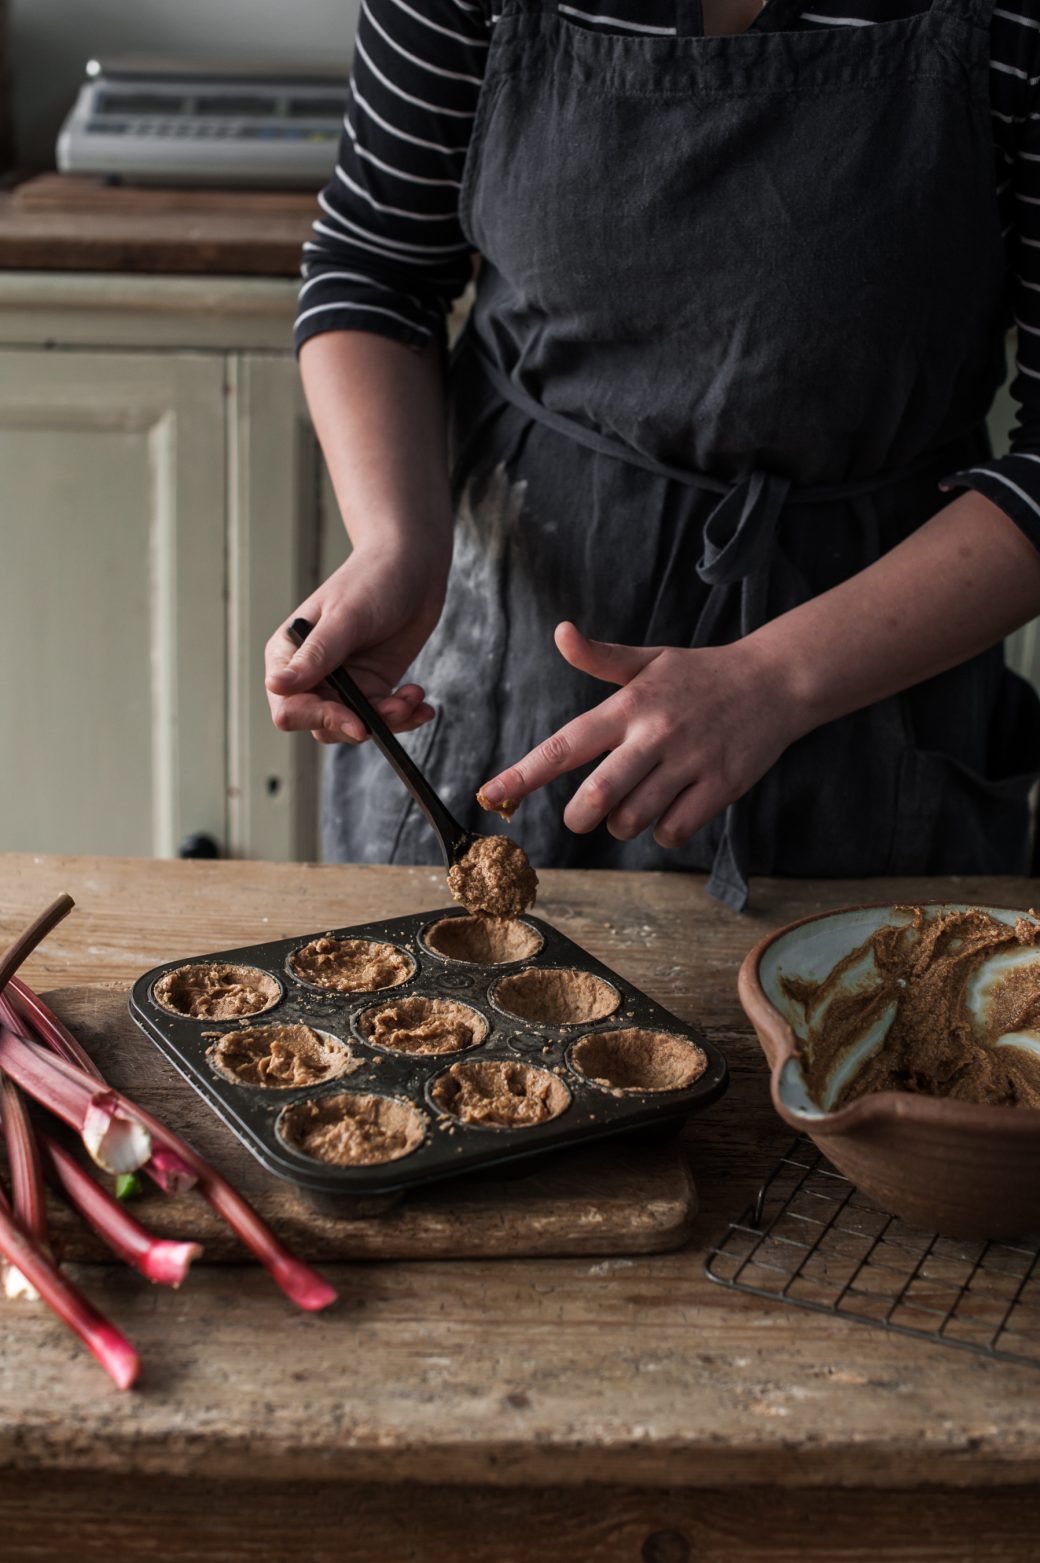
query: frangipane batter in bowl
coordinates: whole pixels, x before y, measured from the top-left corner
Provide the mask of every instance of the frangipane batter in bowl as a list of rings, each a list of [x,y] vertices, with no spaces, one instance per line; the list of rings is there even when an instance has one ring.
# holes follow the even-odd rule
[[[817,1104],[836,1108],[873,1092],[898,1090],[990,1105],[1040,1107],[1040,925],[1023,916],[1010,926],[979,908],[964,908],[928,918],[923,907],[907,908],[907,920],[876,928],[865,950],[854,951],[819,983],[791,976],[781,979],[787,996],[805,1012],[806,1028],[799,1050],[807,1088]],[[879,979],[865,986],[842,983],[850,962],[869,958]],[[884,1040],[870,1044],[881,1026]]]

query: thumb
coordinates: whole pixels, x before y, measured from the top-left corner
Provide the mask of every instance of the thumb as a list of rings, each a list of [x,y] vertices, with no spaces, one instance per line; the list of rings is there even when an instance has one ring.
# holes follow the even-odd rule
[[[271,670],[267,683],[274,692],[283,694],[309,691],[315,688],[329,671],[338,664],[339,658],[329,645],[323,630],[323,623],[320,619],[311,629],[302,645],[295,649],[281,668]],[[286,634],[287,649],[292,643]]]
[[[583,635],[572,622],[564,621],[556,627],[555,640],[558,650],[572,666],[600,680],[620,685],[626,684],[659,655],[661,647],[638,647],[592,640]]]

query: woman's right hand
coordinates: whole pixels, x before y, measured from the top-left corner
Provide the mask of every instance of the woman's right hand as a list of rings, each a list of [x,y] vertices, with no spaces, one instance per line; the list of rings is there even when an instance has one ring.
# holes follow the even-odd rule
[[[335,699],[325,697],[316,687],[333,667],[345,666],[392,731],[407,732],[432,719],[434,712],[418,684],[396,685],[435,627],[443,604],[449,558],[428,558],[423,551],[365,546],[359,548],[290,616],[304,618],[314,626],[304,645],[297,649],[281,625],[265,646],[265,682],[274,725],[284,731],[308,731],[322,743],[362,742],[368,734],[358,717]]]

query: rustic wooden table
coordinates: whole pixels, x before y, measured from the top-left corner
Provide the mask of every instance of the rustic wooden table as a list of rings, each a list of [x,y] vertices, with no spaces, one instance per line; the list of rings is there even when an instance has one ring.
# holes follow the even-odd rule
[[[845,1563],[879,1556],[923,1563],[1023,1563],[1040,1555],[1040,1374],[742,1296],[711,1286],[701,1271],[705,1247],[743,1203],[790,1134],[769,1109],[764,1066],[734,997],[738,961],[760,933],[795,916],[857,899],[954,897],[1029,906],[1038,893],[1031,881],[757,882],[754,914],[740,919],[710,903],[696,877],[545,872],[540,912],[683,1017],[696,1018],[730,1055],[732,1091],[687,1133],[703,1206],[690,1247],[652,1258],[368,1263],[333,1268],[343,1301],[328,1316],[294,1313],[258,1270],[242,1266],[197,1267],[183,1293],[158,1292],[113,1266],[83,1267],[84,1285],[139,1346],[147,1371],[139,1391],[121,1397],[44,1309],[0,1305],[0,1554],[5,1559],[151,1559],[419,1560],[423,1563],[778,1563]],[[10,933],[62,888],[79,903],[25,971],[37,990],[134,976],[162,959],[444,904],[443,876],[431,869],[19,857],[0,858],[0,932]]]

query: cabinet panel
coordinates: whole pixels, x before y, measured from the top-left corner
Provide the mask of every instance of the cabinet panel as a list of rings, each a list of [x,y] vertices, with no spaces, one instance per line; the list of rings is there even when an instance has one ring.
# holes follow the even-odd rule
[[[319,746],[306,734],[284,734],[273,728],[263,682],[265,641],[313,589],[346,556],[347,542],[304,402],[296,364],[288,358],[244,354],[230,361],[233,402],[230,498],[230,735],[229,840],[233,855],[281,860],[312,860],[318,856]]]
[[[222,845],[225,837],[224,412],[222,360],[217,357],[7,350],[0,355],[0,645],[6,676],[0,686],[0,727],[8,736],[0,779],[0,850],[170,856],[188,831],[206,831]]]
[[[1007,639],[1007,654],[1009,665],[1040,688],[1040,620],[1035,619]],[[1017,419],[1017,407],[1010,394],[1009,386],[1006,382],[999,392],[990,413],[989,424],[990,434],[995,453],[999,455],[1008,449],[1011,431]],[[1009,345],[1009,358],[1014,359],[1014,344],[1013,339]]]

